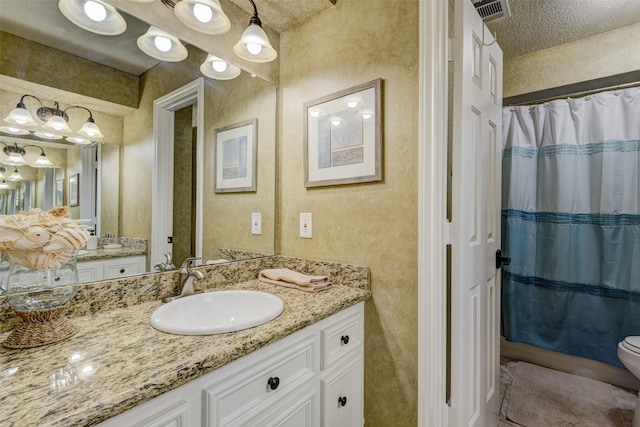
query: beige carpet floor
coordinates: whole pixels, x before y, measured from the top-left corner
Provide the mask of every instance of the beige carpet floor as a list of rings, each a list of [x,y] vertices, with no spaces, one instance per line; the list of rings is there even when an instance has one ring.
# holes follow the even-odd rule
[[[625,427],[625,421],[621,410],[615,400],[611,385],[586,378],[557,371],[523,362],[517,362],[511,386],[510,399],[506,419],[516,424],[528,427]]]

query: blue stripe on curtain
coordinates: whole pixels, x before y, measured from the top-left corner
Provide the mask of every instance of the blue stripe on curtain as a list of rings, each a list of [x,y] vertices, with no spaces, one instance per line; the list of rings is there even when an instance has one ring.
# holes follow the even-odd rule
[[[567,283],[514,274],[504,271],[502,278],[503,311],[501,320],[503,335],[513,341],[526,343],[543,348],[601,361],[615,366],[624,367],[616,355],[618,342],[630,335],[636,335],[640,329],[640,293],[581,284]]]
[[[503,150],[503,157],[508,158],[517,155],[521,157],[530,158],[562,154],[571,155],[576,155],[595,154],[607,152],[627,152],[640,151],[640,140],[616,140],[580,145],[553,145],[540,148],[532,148],[515,146]]]

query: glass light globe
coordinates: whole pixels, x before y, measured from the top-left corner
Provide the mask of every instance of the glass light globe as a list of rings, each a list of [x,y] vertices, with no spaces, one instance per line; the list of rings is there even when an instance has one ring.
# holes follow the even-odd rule
[[[107,13],[106,8],[101,4],[91,0],[84,3],[84,11],[87,16],[92,20],[96,22],[101,22],[105,20]]]
[[[171,48],[172,43],[171,40],[165,37],[161,36],[156,36],[154,39],[154,44],[157,49],[163,52],[168,52]]]
[[[228,64],[224,61],[213,61],[212,64],[212,68],[217,72],[223,72],[227,70],[228,66]]]
[[[198,3],[193,6],[193,13],[196,19],[202,23],[206,23],[210,22],[213,16],[213,12],[211,7]]]
[[[262,50],[262,45],[255,43],[247,43],[246,45],[247,49],[251,54],[256,55],[260,54],[260,53]]]

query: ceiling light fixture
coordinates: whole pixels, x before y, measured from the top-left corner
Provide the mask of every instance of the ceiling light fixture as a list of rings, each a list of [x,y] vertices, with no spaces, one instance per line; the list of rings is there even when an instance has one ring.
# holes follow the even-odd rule
[[[137,38],[137,46],[146,54],[158,60],[170,62],[179,62],[186,58],[188,54],[187,50],[178,38],[151,25],[146,33]]]
[[[243,33],[241,38],[233,48],[234,53],[243,59],[254,62],[268,62],[273,60],[277,57],[277,53],[273,48],[270,43],[267,35],[263,29],[258,14],[257,8],[253,0],[249,0],[253,6],[255,14],[251,17],[249,25]]]
[[[15,109],[12,110],[3,120],[9,126],[0,126],[0,132],[15,135],[25,135],[32,132],[39,138],[55,140],[65,137],[68,141],[82,144],[103,139],[104,137],[94,120],[91,110],[83,106],[75,105],[62,110],[57,101],[53,101],[53,107],[45,106],[43,102],[35,96],[26,94],[21,97]],[[79,130],[75,133],[68,125],[69,116],[67,112],[73,109],[82,109],[88,112],[89,116],[87,120]],[[40,127],[33,116],[28,110],[24,102],[25,98],[31,98],[37,101],[40,106],[36,111],[36,115],[43,123]]]
[[[209,53],[207,57],[200,67],[200,71],[206,76],[218,80],[229,80],[235,78],[240,75],[241,71],[240,68],[221,59]]]
[[[112,36],[122,34],[127,28],[126,21],[114,7],[100,0],[59,0],[58,7],[64,16],[76,25],[86,30],[97,34]]]

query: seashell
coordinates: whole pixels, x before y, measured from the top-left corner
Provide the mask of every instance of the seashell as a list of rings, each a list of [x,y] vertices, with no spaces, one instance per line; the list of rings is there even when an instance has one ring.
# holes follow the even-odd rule
[[[13,241],[0,241],[0,251],[5,251],[14,249],[13,248]]]
[[[32,250],[43,246],[49,239],[49,232],[45,228],[38,226],[31,226],[25,234],[14,242],[13,246],[15,250],[26,250],[30,249]]]
[[[43,249],[46,252],[70,249],[77,250],[85,246],[89,236],[88,231],[80,228],[62,228],[51,237]]]
[[[18,229],[10,228],[4,228],[0,225],[0,242],[13,242],[17,240],[23,236],[24,235],[24,231]]]

